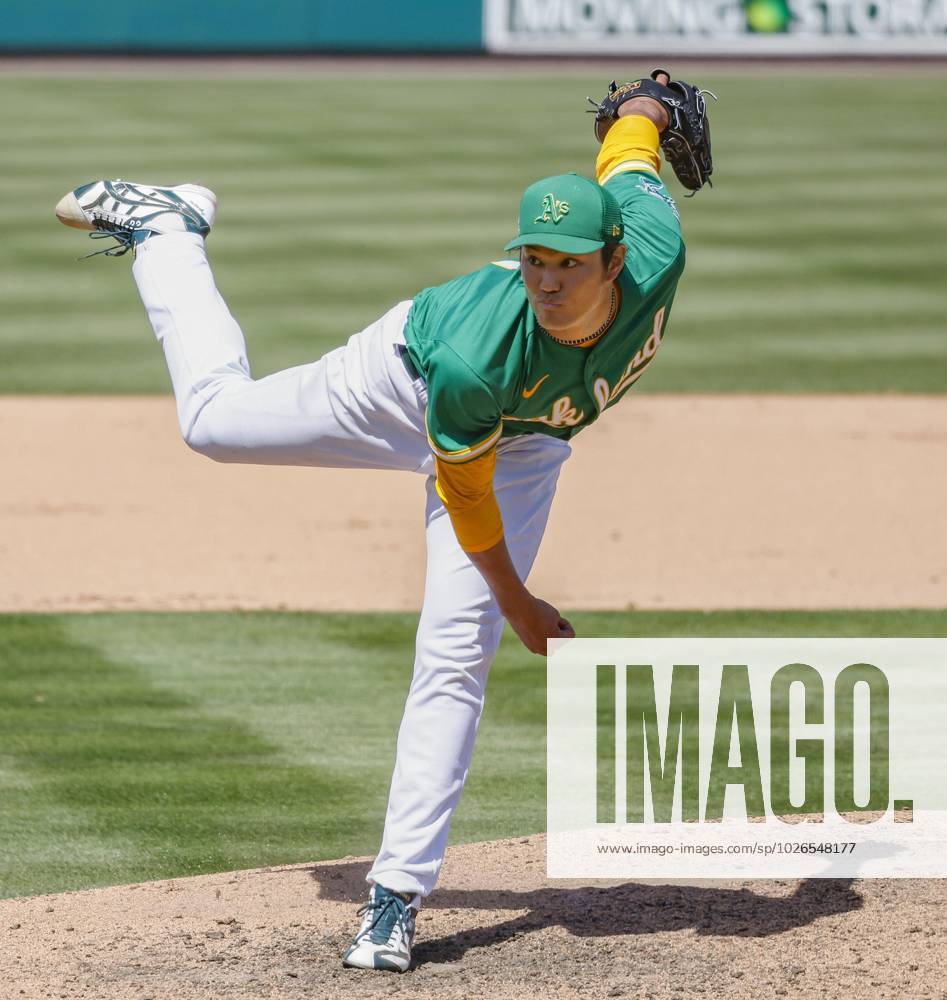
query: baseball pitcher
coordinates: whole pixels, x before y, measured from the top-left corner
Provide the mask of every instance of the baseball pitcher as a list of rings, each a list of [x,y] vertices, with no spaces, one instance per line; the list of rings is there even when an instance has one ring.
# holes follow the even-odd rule
[[[694,192],[710,180],[712,161],[703,92],[658,70],[649,78],[612,86],[595,111],[596,181],[573,174],[543,178],[527,188],[520,203],[519,232],[505,247],[516,254],[399,303],[344,345],[315,362],[253,380],[243,335],[216,288],[204,245],[216,213],[216,198],[208,188],[188,184],[165,188],[116,180],[88,183],[63,196],[55,211],[63,223],[118,241],[103,252],[113,256],[134,250],[133,275],[170,372],[182,434],[190,447],[216,461],[411,470],[426,475],[427,584],[417,634],[414,671],[400,732],[381,849],[368,876],[370,891],[360,927],[343,960],[354,967],[405,971],[410,965],[416,913],[438,879],[452,818],[468,772],[490,668],[506,619],[529,650],[545,654],[547,639],[575,635],[569,621],[525,586],[543,535],[561,466],[570,453],[572,437],[616,403],[652,363],[664,338],[685,255],[676,206],[660,178],[660,148],[683,184]]]

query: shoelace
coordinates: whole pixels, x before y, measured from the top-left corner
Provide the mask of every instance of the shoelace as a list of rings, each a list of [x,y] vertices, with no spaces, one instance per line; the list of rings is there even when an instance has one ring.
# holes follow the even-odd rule
[[[359,937],[369,935],[375,943],[379,943],[375,936],[376,931],[385,936],[380,940],[386,940],[390,937],[391,931],[395,925],[401,925],[402,933],[407,937],[408,905],[396,895],[387,895],[381,899],[367,902],[358,908],[357,915],[361,916],[375,910],[377,912],[372,919],[370,924],[360,932]],[[384,917],[389,917],[386,921],[382,923]]]
[[[124,227],[119,224],[97,219],[94,224],[99,228],[89,233],[90,239],[96,240],[111,238],[117,240],[117,245],[106,247],[101,250],[93,251],[79,258],[80,260],[99,255],[103,255],[116,257],[126,254],[134,246],[134,234],[142,230],[130,227]]]

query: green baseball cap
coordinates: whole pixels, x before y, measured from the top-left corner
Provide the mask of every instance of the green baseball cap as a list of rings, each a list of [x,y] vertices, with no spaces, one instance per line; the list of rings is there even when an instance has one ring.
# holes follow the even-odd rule
[[[527,188],[521,201],[519,216],[519,235],[504,247],[507,251],[526,245],[540,246],[564,253],[581,254],[593,252],[622,238],[623,228],[619,204],[612,194],[590,179],[572,173],[541,179]]]

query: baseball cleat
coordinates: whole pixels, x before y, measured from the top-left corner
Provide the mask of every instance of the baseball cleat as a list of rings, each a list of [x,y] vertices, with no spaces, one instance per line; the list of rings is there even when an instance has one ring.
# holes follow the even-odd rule
[[[121,255],[146,236],[176,232],[188,232],[206,236],[210,231],[216,213],[217,201],[215,194],[207,188],[192,184],[169,187],[161,187],[118,180],[111,181],[103,180],[81,186],[67,193],[56,206],[56,215],[64,225],[91,231],[92,238],[113,237],[119,244],[101,252],[111,256]]]
[[[375,883],[371,889],[369,901],[358,909],[358,914],[364,916],[361,927],[343,956],[343,964],[358,968],[406,972],[411,963],[411,947],[415,931],[416,917],[420,904],[420,897],[416,895],[412,897],[392,892]]]

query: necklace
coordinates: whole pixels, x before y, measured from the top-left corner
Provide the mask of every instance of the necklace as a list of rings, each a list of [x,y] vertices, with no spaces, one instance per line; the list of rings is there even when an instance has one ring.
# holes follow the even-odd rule
[[[557,343],[566,346],[580,346],[596,340],[605,333],[614,321],[617,311],[617,297],[615,288],[613,284],[611,291],[610,307],[608,316],[604,323],[593,333],[577,340],[569,340],[560,338],[553,335],[543,327],[537,323],[538,328],[552,340]]]

